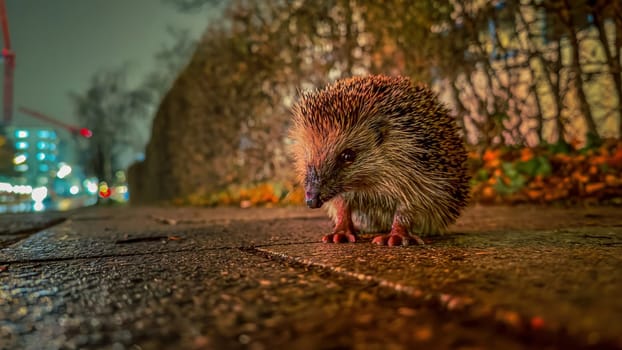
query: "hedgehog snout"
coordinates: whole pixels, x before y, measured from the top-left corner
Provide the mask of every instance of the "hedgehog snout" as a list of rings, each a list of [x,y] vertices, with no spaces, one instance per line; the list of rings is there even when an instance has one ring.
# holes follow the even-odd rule
[[[310,208],[319,208],[322,206],[323,202],[321,198],[321,183],[320,178],[317,171],[314,167],[309,167],[306,176],[304,185],[305,191],[305,199],[306,205]]]
[[[319,208],[323,205],[323,201],[321,200],[319,195],[315,193],[307,191],[305,194],[306,205],[310,208],[315,209],[315,208]]]

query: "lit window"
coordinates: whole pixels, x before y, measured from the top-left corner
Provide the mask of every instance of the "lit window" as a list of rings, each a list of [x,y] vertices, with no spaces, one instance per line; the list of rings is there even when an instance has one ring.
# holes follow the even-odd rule
[[[52,162],[56,160],[56,155],[54,154],[48,154],[47,157],[48,160],[52,161]]]
[[[25,149],[27,149],[29,146],[28,142],[20,141],[15,143],[15,147],[20,150]]]
[[[56,148],[56,144],[52,143],[47,144],[49,145],[49,149],[51,150],[55,150]]]
[[[46,157],[45,153],[40,152],[39,154],[38,152],[36,156],[39,161],[40,159],[40,161],[45,159]]]
[[[42,172],[46,172],[49,171],[49,167],[48,164],[40,164],[39,166],[39,170]]]
[[[13,190],[13,186],[9,183],[4,182],[0,182],[0,192],[12,192]]]
[[[41,141],[37,142],[37,147],[39,150],[43,150],[48,148],[49,146],[49,144],[45,142]]]
[[[20,164],[15,167],[15,170],[19,172],[23,172],[28,171],[28,165],[26,164]]]
[[[33,205],[33,209],[37,212],[43,211],[45,209],[45,205],[40,201],[35,201],[35,203]]]
[[[16,166],[17,165],[24,163],[27,159],[27,155],[25,154],[18,154],[14,157],[13,162]]]
[[[38,187],[33,189],[31,193],[31,197],[34,201],[39,202],[43,201],[47,196],[48,192],[47,188],[42,186],[43,187]]]
[[[29,132],[26,130],[16,130],[15,132],[15,136],[18,138],[27,138],[29,136]]]
[[[60,167],[57,173],[57,177],[61,179],[65,177],[71,173],[72,169],[69,165],[63,163],[59,163]]]
[[[39,130],[37,133],[38,137],[41,138],[49,138],[50,136],[50,131],[46,130]]]

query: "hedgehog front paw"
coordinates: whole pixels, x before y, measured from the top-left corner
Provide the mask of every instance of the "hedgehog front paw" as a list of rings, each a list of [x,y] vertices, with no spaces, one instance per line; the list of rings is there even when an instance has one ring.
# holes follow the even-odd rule
[[[419,237],[415,235],[411,235],[404,233],[391,233],[387,235],[380,235],[373,238],[372,243],[377,245],[400,246],[409,246],[410,244],[425,245],[424,241]]]
[[[337,231],[330,234],[323,236],[322,241],[324,243],[355,243],[357,238],[356,235],[351,232],[341,231],[337,232]]]

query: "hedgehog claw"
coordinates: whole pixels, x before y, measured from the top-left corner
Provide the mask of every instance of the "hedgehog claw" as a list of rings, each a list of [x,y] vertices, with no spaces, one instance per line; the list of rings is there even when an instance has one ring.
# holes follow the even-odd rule
[[[380,235],[373,238],[372,243],[377,245],[398,246],[408,246],[412,243],[419,245],[425,245],[424,241],[419,237],[415,235],[401,234],[403,233],[395,234],[392,234],[385,235]]]

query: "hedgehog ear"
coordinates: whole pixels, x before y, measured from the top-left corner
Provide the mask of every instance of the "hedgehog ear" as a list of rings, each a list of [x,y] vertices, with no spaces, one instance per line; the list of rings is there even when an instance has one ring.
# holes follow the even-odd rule
[[[377,120],[379,121],[375,121],[371,124],[371,128],[375,133],[375,140],[376,146],[380,146],[384,141],[387,133],[389,129],[387,122],[383,120]]]

